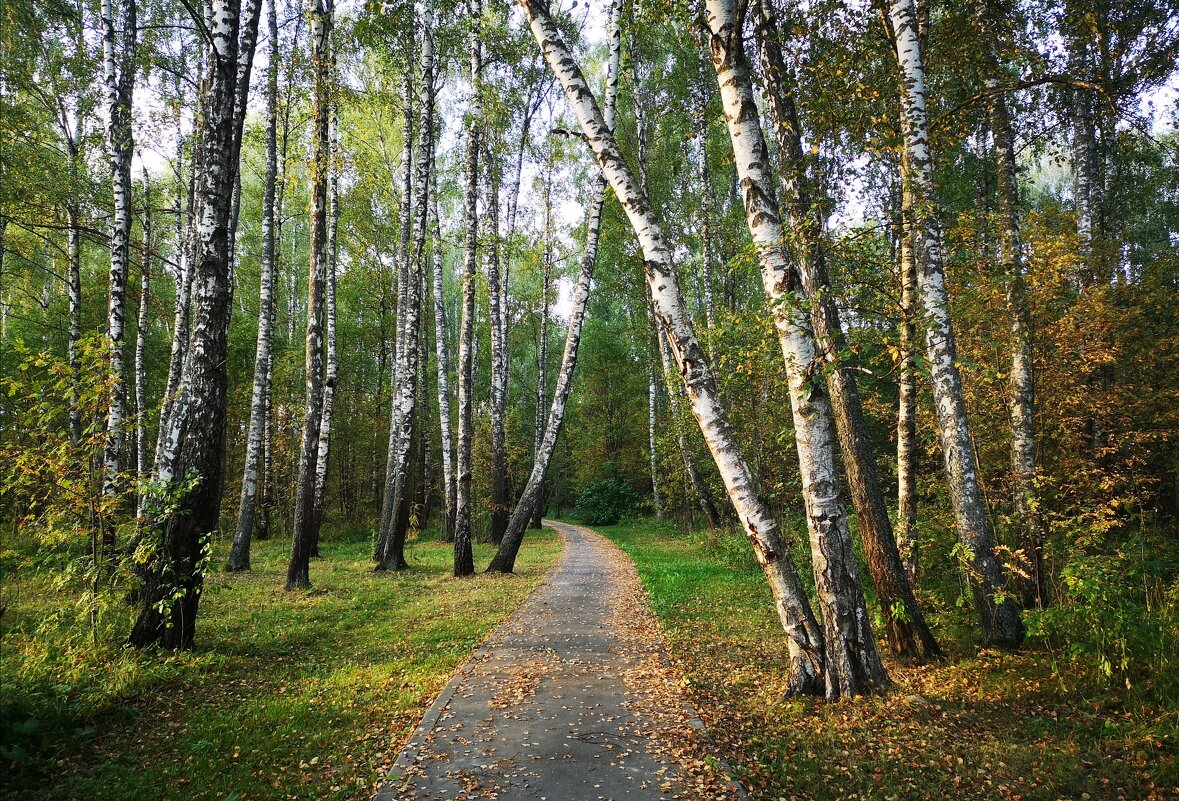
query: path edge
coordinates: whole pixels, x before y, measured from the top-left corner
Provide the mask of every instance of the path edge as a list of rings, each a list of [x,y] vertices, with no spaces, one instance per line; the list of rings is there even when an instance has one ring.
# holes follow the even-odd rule
[[[396,801],[405,789],[409,777],[408,772],[413,766],[427,737],[431,734],[460,684],[470,673],[476,662],[486,655],[496,634],[516,616],[529,600],[542,589],[551,583],[550,577],[565,557],[567,550],[568,534],[551,524],[558,521],[543,520],[543,524],[551,528],[561,536],[562,551],[556,562],[548,569],[542,579],[519,603],[512,613],[490,630],[480,645],[475,648],[437,695],[400,751],[384,781],[370,801]]]

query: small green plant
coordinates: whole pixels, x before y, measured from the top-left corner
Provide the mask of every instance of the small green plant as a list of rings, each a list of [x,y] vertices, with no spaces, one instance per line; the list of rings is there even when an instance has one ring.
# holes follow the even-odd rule
[[[607,479],[590,484],[581,494],[574,509],[574,517],[587,525],[614,525],[634,509],[639,500],[637,493],[628,485],[615,479]]]

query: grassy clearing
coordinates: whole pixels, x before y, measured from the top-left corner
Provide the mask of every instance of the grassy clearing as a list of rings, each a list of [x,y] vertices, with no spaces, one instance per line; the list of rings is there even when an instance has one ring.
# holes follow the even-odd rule
[[[687,689],[724,753],[757,799],[1127,799],[1159,799],[1179,796],[1176,754],[1179,700],[1145,687],[1127,688],[1071,681],[1067,664],[1033,644],[1017,656],[978,649],[964,639],[955,642],[951,633],[959,630],[953,612],[930,603],[942,642],[951,654],[945,663],[917,668],[889,663],[896,688],[883,696],[831,704],[783,697],[785,650],[769,592],[756,566],[736,558],[703,536],[679,535],[668,525],[641,520],[599,529],[632,556],[687,681]]]
[[[363,532],[321,545],[325,558],[312,562],[313,591],[293,595],[282,590],[289,544],[280,540],[255,543],[252,574],[209,576],[202,605],[196,652],[186,654],[138,653],[119,646],[127,621],[110,621],[96,647],[81,633],[68,591],[55,589],[47,571],[12,573],[13,552],[6,553],[2,649],[3,744],[8,748],[0,797],[27,799],[367,799],[428,704],[470,652],[538,583],[560,553],[559,538],[549,530],[529,533],[513,576],[486,576],[457,580],[450,577],[452,550],[446,543],[412,542],[407,555],[413,568],[401,574],[373,574],[369,536]],[[489,546],[476,546],[476,563],[485,563],[491,554]]]

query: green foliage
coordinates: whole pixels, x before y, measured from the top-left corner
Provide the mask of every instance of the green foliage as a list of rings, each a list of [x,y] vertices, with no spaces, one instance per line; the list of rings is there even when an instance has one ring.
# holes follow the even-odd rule
[[[589,525],[612,525],[617,523],[634,509],[639,500],[638,494],[626,483],[613,479],[607,479],[590,484],[581,494],[574,508],[574,515],[579,521]]]

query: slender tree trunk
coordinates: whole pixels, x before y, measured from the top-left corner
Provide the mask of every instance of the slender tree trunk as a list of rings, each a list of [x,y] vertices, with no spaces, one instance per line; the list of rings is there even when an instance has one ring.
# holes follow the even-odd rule
[[[430,178],[429,170],[433,133],[433,99],[428,89],[423,92],[425,102],[421,103],[418,131],[418,151],[414,158],[412,186],[404,201],[412,204],[411,220],[414,227],[413,248],[405,281],[404,319],[401,324],[395,400],[397,425],[395,449],[390,454],[381,532],[378,570],[399,570],[409,566],[403,554],[413,493],[411,466],[415,427],[421,434],[422,426],[416,425],[419,414],[418,391],[421,320],[421,275],[425,260],[429,226],[428,209]],[[433,68],[432,11],[430,0],[420,0],[419,15],[422,33],[421,70],[424,85],[430,85]]]
[[[229,299],[228,270],[230,200],[237,173],[241,130],[235,118],[245,107],[235,109],[235,70],[238,54],[240,0],[212,0],[205,110],[196,133],[206,166],[200,173],[196,256],[191,267],[195,271],[194,338],[185,363],[180,389],[170,414],[162,451],[157,460],[158,482],[169,488],[193,475],[196,481],[177,498],[174,510],[165,519],[153,521],[151,529],[161,540],[145,570],[144,585],[138,595],[142,607],[129,637],[129,645],[140,647],[155,643],[171,649],[189,649],[193,645],[197,613],[203,586],[203,561],[208,551],[208,533],[217,529],[222,493],[226,415]],[[244,26],[257,28],[257,14],[244,20]]]
[[[821,358],[812,336],[804,302],[802,281],[789,262],[769,172],[768,155],[753,97],[752,82],[734,0],[706,0],[710,50],[732,143],[749,229],[758,252],[766,294],[772,308],[788,376],[805,504],[807,511],[816,589],[825,633],[827,698],[867,693],[889,681],[878,654],[870,625],[851,541],[848,518],[838,476],[834,417],[829,398],[812,374]]]
[[[648,412],[648,443],[650,472],[652,488],[652,501],[656,518],[661,520],[664,516],[664,504],[659,485],[659,466],[658,461],[657,436],[658,384],[654,358],[649,344],[645,347],[648,384],[647,388]]]
[[[489,572],[512,572],[528,522],[540,504],[544,486],[544,478],[560,433],[575,371],[580,341],[597,257],[605,195],[607,184],[604,176],[599,175],[594,182],[587,221],[587,237],[579,268],[578,279],[573,291],[573,297],[562,360],[543,437],[527,482],[509,522],[502,543],[488,568]],[[620,20],[623,0],[612,0],[607,32],[610,50],[607,64],[603,119],[606,128],[613,129],[620,68],[621,48]]]
[[[334,105],[334,89],[332,90],[333,106],[329,138],[331,150],[328,181],[327,266],[325,294],[326,334],[326,367],[315,482],[315,492],[313,514],[313,528],[312,557],[319,557],[319,537],[324,515],[335,391],[338,374],[338,364],[336,334],[336,308],[338,201],[338,122]],[[332,63],[333,82],[335,79],[335,60],[333,52]]]
[[[1030,317],[1019,215],[1019,193],[1014,134],[1006,100],[999,88],[1003,70],[996,37],[990,37],[988,49],[986,86],[990,90],[989,115],[996,157],[1000,222],[1000,256],[1002,273],[1007,286],[1006,297],[1009,317],[1011,362],[1008,403],[1012,429],[1011,456],[1015,487],[1015,505],[1023,536],[1023,546],[1030,570],[1026,581],[1020,581],[1024,606],[1044,606],[1047,601],[1043,571],[1044,525],[1039,509],[1034,421],[1035,411]],[[992,0],[982,0],[978,11],[984,30],[995,31],[1002,23],[1002,12]]]
[[[452,542],[454,535],[455,493],[455,479],[452,458],[454,445],[451,433],[450,357],[443,278],[443,266],[442,237],[438,209],[436,182],[431,195],[431,221],[433,230],[432,269],[438,404],[443,476],[443,489],[445,513],[444,531],[447,540]],[[430,171],[433,180],[434,173],[432,163]]]
[[[82,434],[82,421],[78,388],[80,365],[79,345],[81,337],[81,268],[82,259],[80,219],[80,208],[72,202],[67,211],[69,228],[68,241],[69,274],[68,279],[69,307],[68,360],[72,374],[69,405],[69,429],[70,441],[75,447],[80,443]]]
[[[625,161],[580,70],[543,5],[533,0],[520,0],[531,30],[547,62],[560,82],[598,164],[608,180],[636,234],[644,255],[644,271],[660,323],[665,331],[696,418],[756,556],[768,579],[787,638],[790,669],[789,691],[796,693],[822,693],[824,688],[824,637],[815,619],[778,524],[759,497],[748,466],[738,446],[716,387],[714,376],[685,309],[670,248],[657,217]]]
[[[712,201],[711,175],[708,163],[707,146],[707,133],[708,129],[707,106],[708,97],[707,90],[702,87],[696,94],[697,100],[696,119],[697,157],[699,161],[699,177],[701,188],[700,228],[703,295],[705,327],[711,333],[715,323],[715,299],[713,286]]]
[[[490,501],[490,541],[497,545],[501,542],[508,522],[507,475],[507,456],[505,422],[507,410],[507,380],[506,327],[502,319],[506,314],[506,297],[502,296],[500,269],[499,216],[499,177],[493,168],[489,148],[487,154],[487,177],[489,202],[484,218],[487,235],[486,247],[491,357],[490,374],[491,450]]]
[[[553,237],[552,164],[551,154],[545,170],[544,209],[544,243],[541,257],[540,326],[536,352],[537,366],[537,378],[534,417],[534,460],[539,457],[545,425],[544,409],[546,404],[549,321],[549,295],[554,244]],[[531,528],[541,530],[544,510],[543,483],[534,506]]]
[[[898,548],[911,585],[916,588],[919,575],[919,547],[917,521],[917,498],[915,452],[916,448],[917,352],[919,345],[916,320],[918,315],[916,266],[911,245],[911,219],[913,212],[911,193],[907,187],[901,190],[903,195],[900,227],[898,231],[899,271],[901,287],[901,317],[899,327],[900,362],[899,371],[897,437],[898,520],[897,532]]]
[[[778,26],[772,5],[764,0],[754,0],[755,26],[772,119],[783,169],[784,205],[796,244],[795,256],[805,295],[811,305],[811,320],[821,359],[831,367],[824,371],[850,494],[857,516],[867,564],[886,626],[891,652],[920,662],[941,654],[919,607],[899,553],[866,430],[866,425],[854,372],[841,362],[847,344],[828,278],[822,238],[822,212],[808,176],[807,163],[791,87],[796,83],[785,67],[780,47]],[[740,115],[740,105],[727,113]],[[735,143],[739,128],[732,128]]]
[[[477,194],[479,171],[479,151],[482,137],[481,124],[482,109],[481,94],[482,57],[479,24],[482,13],[482,0],[468,0],[468,13],[472,22],[468,45],[472,95],[466,123],[467,137],[464,173],[466,238],[462,284],[462,312],[460,330],[458,375],[458,397],[459,413],[456,476],[456,493],[454,547],[454,576],[462,576],[474,574],[472,547],[471,510],[474,360],[473,356],[478,235],[478,217]]]
[[[277,18],[276,0],[269,0],[267,18],[270,47],[266,95],[266,170],[263,181],[262,216],[261,224],[262,246],[258,328],[246,456],[238,518],[227,566],[230,572],[250,570],[250,544],[256,525],[261,536],[262,528],[258,523],[259,476],[264,470],[268,447],[266,435],[269,428],[268,411],[271,373],[276,262],[276,184],[278,172],[277,134],[278,112],[278,66],[281,58]],[[265,478],[262,493],[265,497]]]
[[[142,518],[146,510],[146,498],[144,490],[150,478],[146,424],[147,408],[147,392],[146,341],[149,318],[148,310],[150,297],[152,246],[152,219],[150,177],[145,167],[143,174],[144,182],[144,208],[142,220],[143,236],[143,249],[141,271],[141,280],[135,345],[136,459],[137,489],[136,494],[137,501],[136,516]]]
[[[914,202],[912,245],[918,267],[918,293],[924,316],[927,347],[940,436],[959,536],[969,553],[970,578],[986,639],[1004,647],[1017,647],[1025,636],[1017,600],[1007,592],[1004,572],[996,554],[983,499],[960,376],[941,253],[942,240],[933,185],[933,167],[929,145],[924,62],[919,42],[918,19],[913,0],[890,0],[889,19],[902,79],[902,117],[907,169],[905,177],[912,187]]]
[[[120,474],[125,407],[126,379],[124,364],[125,300],[130,262],[132,211],[132,193],[131,178],[133,139],[131,123],[138,27],[136,0],[120,0],[117,19],[112,0],[103,0],[101,7],[103,34],[103,59],[108,111],[107,139],[113,190],[114,210],[111,223],[109,293],[106,333],[109,353],[110,397],[106,421],[106,442],[103,459],[103,491],[105,510],[102,535],[104,552],[110,553],[114,546],[117,512],[114,502],[121,489]]]
[[[315,484],[324,393],[324,306],[329,256],[327,248],[327,194],[331,144],[329,137],[330,120],[332,0],[312,0],[311,14],[314,126],[311,172],[310,259],[306,332],[305,381],[305,407],[300,445],[291,555],[285,589],[310,588],[309,562],[315,540],[314,519]]]

